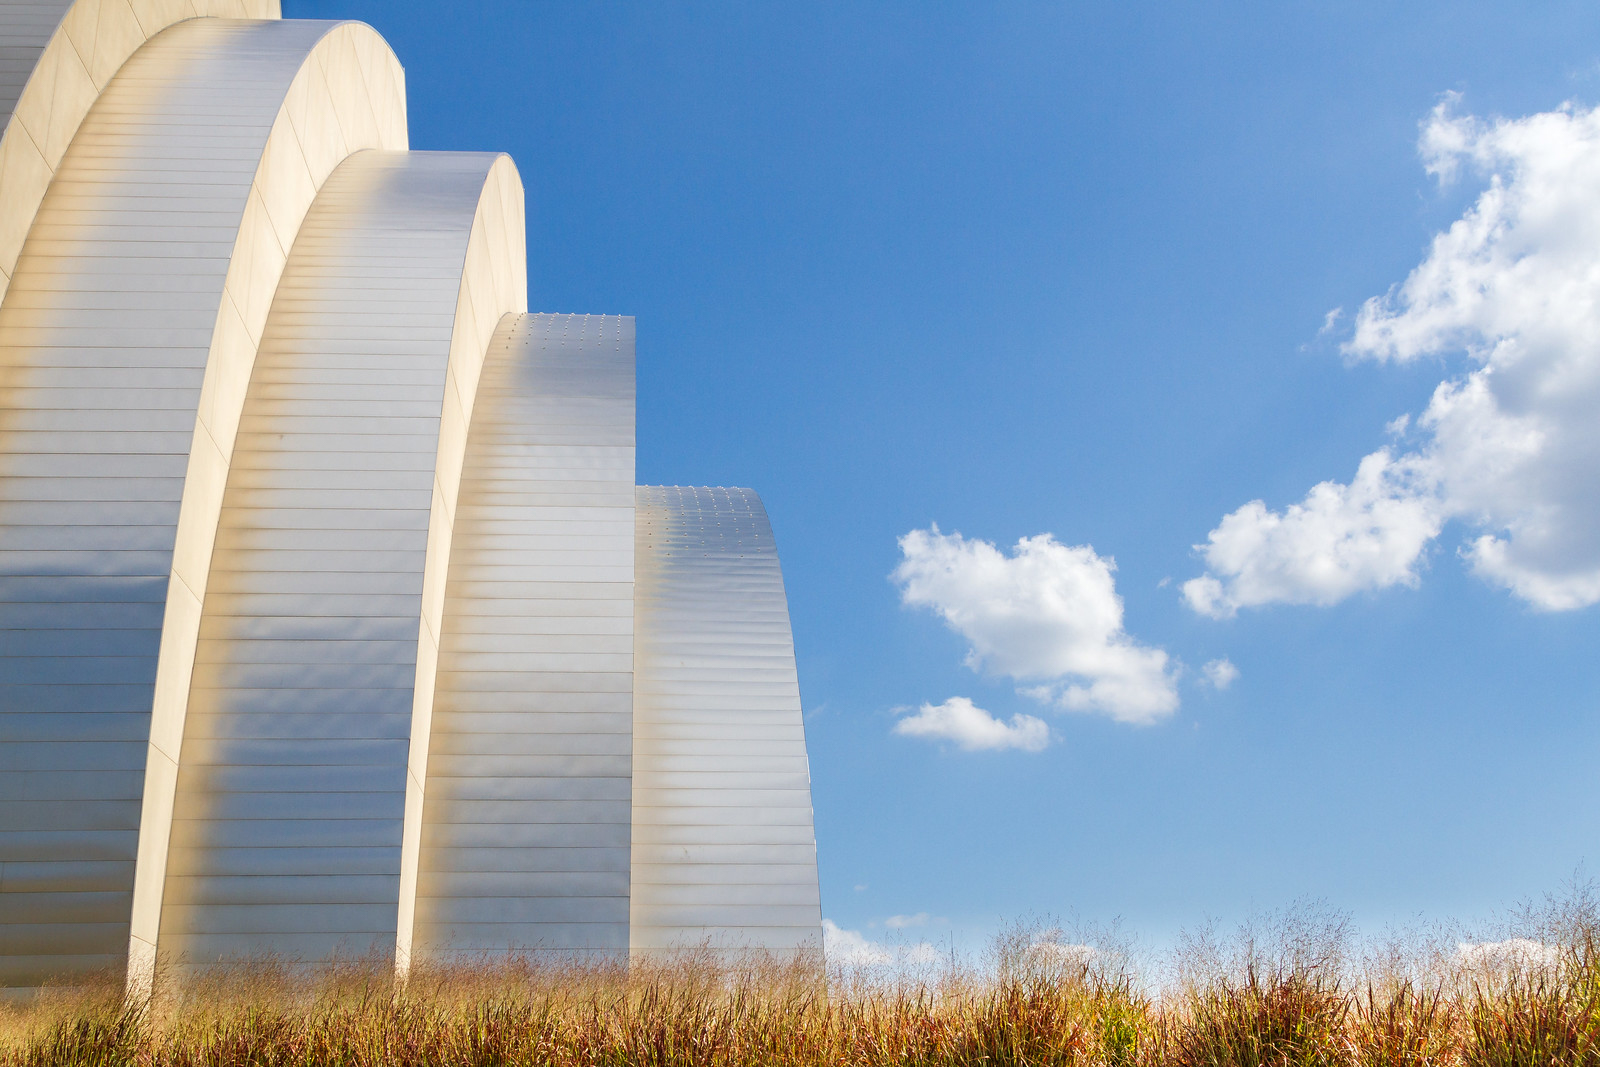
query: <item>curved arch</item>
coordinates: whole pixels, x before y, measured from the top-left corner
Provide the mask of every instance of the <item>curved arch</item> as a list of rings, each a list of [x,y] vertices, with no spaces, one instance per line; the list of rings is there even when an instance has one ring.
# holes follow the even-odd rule
[[[625,956],[628,950],[631,741],[632,736],[635,444],[634,323],[632,317],[530,314],[506,320],[491,346],[474,414],[457,522],[433,723],[414,938],[419,957],[523,949]]]
[[[456,442],[470,413],[484,351],[496,322],[525,303],[520,180],[508,157],[488,154],[368,152],[352,156],[329,178],[301,228],[267,321],[224,496],[189,701],[165,870],[159,941],[162,958],[178,966],[267,951],[312,960],[342,949],[392,951],[395,942],[414,705],[432,703],[440,552],[448,552],[460,463]]]
[[[50,181],[92,105],[124,63],[150,38],[177,21],[206,16],[248,19],[279,19],[280,0],[0,0],[0,43],[9,52],[0,73],[0,243],[0,302],[4,296],[22,248]]]
[[[468,436],[486,355],[492,338],[506,317],[527,311],[524,203],[521,181],[509,157],[503,157],[487,183],[473,227],[457,307],[457,332],[451,340],[448,381],[441,418],[425,566],[413,710],[409,738],[395,951],[397,968],[405,974],[411,959],[428,758],[448,574]]]
[[[737,488],[639,487],[637,516],[631,945],[639,953],[707,943],[734,950],[820,950],[821,920],[809,772],[789,616],[779,559],[767,514],[755,491]]]
[[[318,187],[341,159],[359,148],[406,146],[399,65],[377,34],[361,24],[201,18],[178,23],[152,38],[123,65],[84,119],[49,185],[0,309],[0,586],[0,628],[26,632],[0,649],[0,703],[10,758],[28,760],[32,800],[0,800],[0,858],[8,874],[0,890],[0,984],[31,985],[41,975],[103,966],[151,950],[139,934],[161,892],[149,861],[167,844],[138,831],[170,803],[194,646],[221,496],[249,371],[287,250]]]

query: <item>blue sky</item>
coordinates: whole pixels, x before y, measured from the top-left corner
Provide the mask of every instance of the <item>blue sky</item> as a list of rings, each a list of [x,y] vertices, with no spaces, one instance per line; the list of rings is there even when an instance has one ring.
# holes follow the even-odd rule
[[[754,486],[771,512],[785,566],[810,746],[825,917],[879,938],[891,916],[929,916],[895,936],[976,939],[1003,919],[1041,912],[1123,922],[1157,942],[1186,926],[1317,896],[1371,928],[1420,917],[1483,916],[1600,861],[1600,536],[1600,450],[1586,428],[1600,392],[1600,195],[1600,25],[1581,3],[989,4],[427,4],[385,0],[283,0],[286,16],[362,18],[384,33],[407,68],[413,147],[510,151],[528,187],[531,306],[638,316],[640,481]],[[1219,688],[1205,669],[1225,659],[1238,676]]]

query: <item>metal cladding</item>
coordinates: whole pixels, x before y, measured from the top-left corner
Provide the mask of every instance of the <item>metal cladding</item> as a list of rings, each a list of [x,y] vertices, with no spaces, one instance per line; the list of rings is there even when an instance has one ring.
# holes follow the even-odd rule
[[[151,730],[161,668],[180,668],[187,689],[186,638],[190,652],[216,519],[198,513],[220,488],[244,383],[283,257],[274,225],[290,225],[297,196],[309,205],[314,171],[302,170],[299,189],[270,189],[281,223],[263,209],[263,157],[272,146],[283,159],[297,139],[277,122],[308,64],[320,70],[343,36],[376,34],[351,24],[206,19],[183,22],[159,34],[123,66],[89,112],[50,184],[0,309],[0,455],[0,631],[0,710],[5,714],[0,795],[0,974],[6,978],[105,966],[126,954],[150,744],[175,755],[178,743]],[[369,118],[357,147],[405,141]],[[326,89],[314,101],[302,90],[301,111],[336,115]]]
[[[556,949],[625,951],[628,946],[630,797],[634,633],[634,323],[630,317],[532,314],[507,322],[490,346],[469,439],[451,568],[429,758],[415,942],[420,952],[501,950],[514,945]]]
[[[640,487],[637,492],[631,940],[635,948],[660,949],[700,939],[722,947],[798,948],[816,939],[820,912],[808,765],[787,604],[775,543],[764,507],[753,490],[733,488]]]
[[[0,297],[9,284],[19,253],[50,181],[91,106],[134,52],[152,37],[179,21],[205,16],[265,19],[279,18],[279,0],[0,0],[0,180],[6,195],[0,202]]]
[[[818,942],[820,922],[805,752],[782,579],[761,503],[747,490],[644,490],[635,504],[633,319],[527,314],[521,183],[504,155],[406,152],[404,76],[384,41],[362,24],[277,20],[277,0],[0,0],[0,740],[0,987],[28,987],[126,963],[132,989],[148,983],[158,956],[189,968],[262,953],[309,960],[376,950],[398,958],[513,949],[620,953],[703,943],[784,950]]]
[[[464,261],[485,187],[503,157],[471,153],[365,152],[351,157],[328,179],[299,233],[274,301],[248,392],[223,505],[192,680],[162,904],[161,945],[174,954],[199,961],[263,950],[308,957],[391,948],[395,937],[410,730],[419,659],[418,633],[440,431]]]

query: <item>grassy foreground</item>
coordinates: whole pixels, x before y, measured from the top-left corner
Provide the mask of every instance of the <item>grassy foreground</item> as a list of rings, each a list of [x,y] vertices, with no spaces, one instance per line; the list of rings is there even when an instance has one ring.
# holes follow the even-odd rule
[[[922,949],[825,969],[820,960],[721,959],[702,951],[636,964],[542,964],[507,958],[417,972],[402,990],[379,961],[354,961],[309,971],[269,960],[241,964],[188,983],[166,982],[148,1007],[125,1009],[114,983],[48,992],[27,1005],[0,1006],[0,1064],[303,1065],[868,1065],[1059,1064],[1125,1067],[1290,1067],[1294,1065],[1459,1065],[1463,1067],[1600,1067],[1600,924],[1588,890],[1569,900],[1526,911],[1494,941],[1466,941],[1451,928],[1363,943],[1352,936],[1347,921],[1306,910],[1264,918],[1225,938],[1210,929],[1183,938],[1173,953],[1146,959],[1113,936],[1069,938],[1043,923],[1023,923],[1003,933],[979,961]]]

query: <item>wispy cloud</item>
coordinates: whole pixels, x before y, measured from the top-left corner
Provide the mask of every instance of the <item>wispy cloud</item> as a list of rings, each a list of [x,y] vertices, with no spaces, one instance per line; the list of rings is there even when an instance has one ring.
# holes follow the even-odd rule
[[[1240,671],[1230,660],[1225,657],[1212,660],[1202,666],[1202,675],[1208,685],[1219,691],[1228,689],[1240,676]]]
[[[893,575],[906,605],[930,608],[970,643],[966,660],[969,667],[1031,683],[1020,691],[1033,698],[1069,710],[1102,713],[1123,722],[1148,723],[1170,714],[1179,706],[1175,672],[1165,651],[1141,644],[1125,631],[1122,598],[1115,592],[1114,559],[1099,556],[1091,546],[1066,546],[1047,534],[1020,539],[1008,555],[989,542],[941,532],[936,525],[904,535],[899,542],[903,558]]]
[[[1184,584],[1184,598],[1194,610],[1220,618],[1246,607],[1272,603],[1332,604],[1358,592],[1417,583],[1429,546],[1452,519],[1472,531],[1459,553],[1478,576],[1543,610],[1572,610],[1600,602],[1600,475],[1600,209],[1600,110],[1570,106],[1517,119],[1488,121],[1453,113],[1459,98],[1450,94],[1424,123],[1419,148],[1427,171],[1444,183],[1473,172],[1487,187],[1460,219],[1434,238],[1424,260],[1393,291],[1363,303],[1343,352],[1353,359],[1400,362],[1459,353],[1466,368],[1440,382],[1413,427],[1419,443],[1412,451],[1377,450],[1362,460],[1351,483],[1321,482],[1302,502],[1274,512],[1258,499],[1227,515],[1198,549],[1207,573]]]
[[[1048,725],[1038,718],[1020,713],[1012,716],[1009,722],[1001,721],[966,698],[957,696],[937,705],[925,703],[914,713],[901,718],[895,723],[894,732],[899,735],[950,741],[967,751],[1015,749],[1032,752],[1042,751],[1049,743],[1050,734]]]

